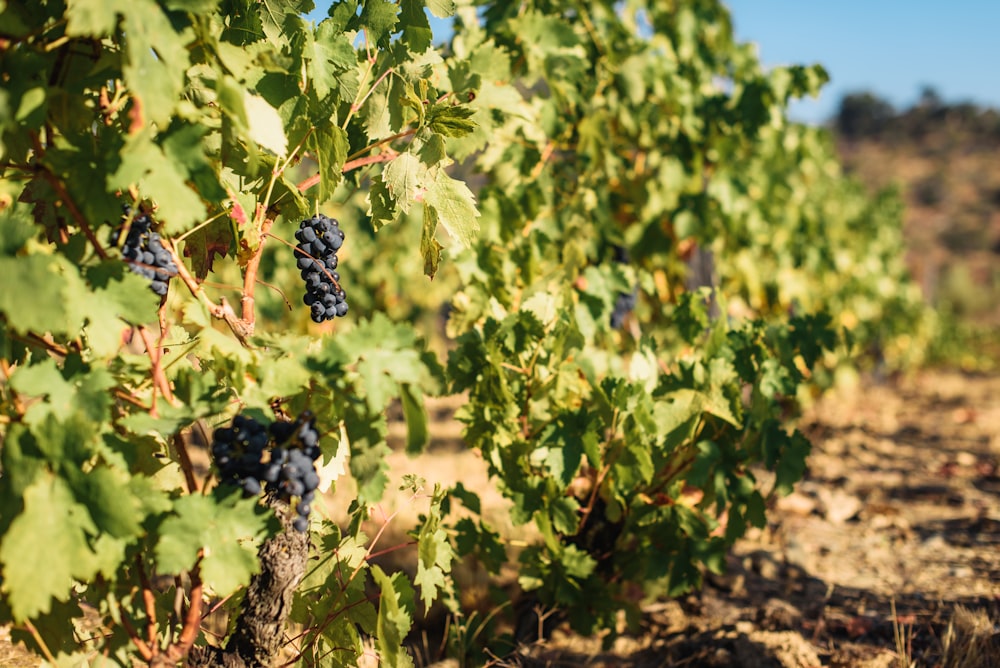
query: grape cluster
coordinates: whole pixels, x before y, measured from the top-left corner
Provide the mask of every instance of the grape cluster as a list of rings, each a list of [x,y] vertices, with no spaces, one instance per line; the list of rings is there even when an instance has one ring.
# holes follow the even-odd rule
[[[122,254],[132,271],[151,281],[150,287],[155,294],[162,296],[167,294],[169,278],[178,274],[178,269],[170,253],[163,245],[162,240],[157,232],[151,231],[152,221],[148,214],[142,211],[132,219],[121,250]],[[124,225],[112,233],[110,241],[113,246],[118,244],[125,227]],[[124,206],[124,219],[128,220],[131,211],[130,207]]]
[[[626,317],[634,310],[637,302],[637,288],[628,293],[622,292],[618,293],[610,319],[610,324],[613,329],[618,329],[624,326]]]
[[[630,293],[621,292],[617,294],[610,320],[610,324],[613,329],[619,329],[624,326],[626,318],[634,309],[637,303],[638,291],[637,284]],[[630,262],[627,248],[616,244],[613,249],[613,257],[616,263],[625,264]]]
[[[314,322],[320,323],[346,314],[348,310],[345,291],[339,285],[340,276],[336,271],[338,264],[337,252],[343,244],[345,236],[337,221],[319,213],[310,219],[303,220],[295,234],[298,243],[295,252],[297,266],[306,285],[306,292],[303,301],[311,310],[311,317]]]
[[[248,416],[237,415],[230,426],[215,429],[211,449],[220,477],[220,483],[241,487],[245,497],[258,496],[265,488],[289,503],[297,499],[295,506],[297,514],[292,527],[304,533],[308,528],[308,517],[319,481],[314,462],[320,456],[319,434],[314,425],[312,413],[306,412],[295,422],[278,421],[267,426]]]

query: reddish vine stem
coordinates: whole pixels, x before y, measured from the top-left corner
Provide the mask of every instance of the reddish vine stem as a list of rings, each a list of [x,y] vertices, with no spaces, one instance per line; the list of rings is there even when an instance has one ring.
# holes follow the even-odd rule
[[[247,327],[249,334],[252,334],[255,326],[255,289],[257,281],[257,275],[265,244],[265,240],[269,234],[270,229],[274,222],[274,218],[265,216],[262,221],[260,231],[260,241],[257,248],[248,261],[244,275],[244,283],[241,301],[241,314],[243,323]]]
[[[410,129],[403,131],[377,141],[355,152],[347,157],[347,161],[350,162],[378,147],[392,142],[398,139],[413,135],[417,132],[417,128],[410,128]]]
[[[397,157],[398,153],[393,151],[356,159],[345,163],[342,172],[346,173],[355,169],[372,164],[387,162]]]
[[[398,154],[394,151],[357,159],[346,162],[342,169],[342,173],[346,173],[355,169],[372,164],[387,162],[395,158]],[[321,175],[317,173],[300,182],[296,187],[300,192],[304,192],[319,183],[321,179]]]
[[[543,149],[538,163],[533,168],[531,174],[531,180],[535,180],[539,177],[555,148],[554,140],[549,140]]]
[[[367,561],[396,551],[417,545],[418,541],[410,541],[386,548],[377,552],[370,553],[366,558]]]
[[[154,657],[159,653],[159,648],[157,642],[157,619],[155,601],[155,595],[150,581],[146,572],[140,555],[136,555],[137,570],[142,589],[142,595],[144,607],[147,616],[146,627],[147,642]]]
[[[175,448],[178,454],[181,468],[185,478],[189,493],[194,494],[200,491],[197,479],[194,474],[193,465],[188,452],[186,442],[183,436],[178,431],[173,438]]]
[[[149,646],[138,634],[128,618],[123,606],[119,602],[119,612],[122,626],[132,642],[136,647],[142,659],[148,663],[152,661],[154,654]]]
[[[185,658],[192,648],[197,637],[201,622],[201,613],[203,605],[203,583],[200,577],[200,569],[201,555],[190,573],[191,585],[190,601],[179,638],[176,644],[172,644],[168,651],[169,656],[176,661]]]
[[[64,359],[69,353],[68,349],[64,346],[47,340],[43,337],[33,332],[29,332],[22,336],[14,334],[9,334],[10,338],[29,345],[39,346],[48,352]],[[120,388],[115,388],[114,395],[118,398],[138,408],[148,411],[150,407],[144,405],[141,401],[124,390]]]
[[[215,303],[205,295],[196,279],[191,274],[177,253],[172,243],[168,240],[163,243],[178,269],[178,276],[192,294],[202,301],[213,317],[224,320],[243,345],[247,345],[246,339],[251,333],[244,322],[238,317],[224,298],[219,305]]]
[[[163,371],[162,362],[164,355],[164,343],[168,330],[168,324],[166,314],[166,299],[161,297],[161,302],[157,312],[158,318],[159,333],[156,344],[156,355],[158,363]],[[172,392],[164,372],[163,380],[165,388],[164,396],[172,405],[175,401]]]
[[[165,400],[172,404],[175,402],[169,383],[162,365],[162,360],[161,349],[155,345],[147,329],[143,325],[137,328],[146,348],[152,364],[152,373],[155,387],[159,389]],[[156,397],[154,393],[153,400],[153,405],[151,408],[151,415],[156,418]]]
[[[340,171],[344,173],[372,164],[387,162],[395,158],[399,154],[394,151],[389,151],[374,156],[360,157],[376,148],[405,137],[414,135],[417,131],[414,127],[378,141],[350,155]],[[300,182],[296,187],[301,193],[320,183],[321,177],[318,173]]]
[[[40,171],[56,192],[59,197],[65,204],[71,215],[86,237],[94,247],[95,251],[101,259],[107,259],[109,256],[97,239],[87,220],[70,195],[61,180],[44,165],[40,165]],[[38,136],[37,132],[31,131],[29,133],[36,155],[40,158],[44,155],[45,151]]]

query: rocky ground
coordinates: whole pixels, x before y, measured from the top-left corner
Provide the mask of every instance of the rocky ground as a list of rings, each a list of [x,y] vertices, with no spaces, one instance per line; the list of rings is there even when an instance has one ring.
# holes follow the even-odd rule
[[[558,633],[550,641],[523,648],[519,656],[497,663],[530,666],[707,666],[808,668],[815,666],[988,668],[1000,662],[1000,378],[928,371],[909,379],[880,384],[869,383],[825,397],[807,415],[802,426],[816,444],[807,476],[794,493],[775,504],[768,527],[741,540],[731,556],[729,575],[710,579],[703,591],[685,598],[647,606],[643,633],[619,639],[610,650],[602,650],[599,638],[584,639]]]
[[[709,666],[741,668],[888,667],[1000,668],[1000,377],[928,371],[910,378],[883,382],[868,381],[822,398],[800,423],[815,443],[807,475],[793,494],[774,503],[767,528],[753,532],[735,546],[726,576],[709,578],[703,590],[683,598],[647,605],[640,634],[622,636],[606,649],[600,637],[583,638],[559,629],[549,638],[492,660],[494,666],[608,667]],[[468,487],[484,491],[484,504],[490,504],[485,468],[476,454],[462,448],[457,424],[449,420],[451,406],[437,408],[436,440],[429,454],[414,459],[395,451],[390,462],[394,479],[410,471],[446,485],[462,479]],[[10,644],[8,634],[0,628],[0,668],[40,665],[38,660]],[[389,498],[380,510],[402,528],[412,526],[419,508],[406,501]],[[460,666],[435,640],[416,647],[417,665]],[[483,513],[496,524],[503,524],[502,501],[498,495]],[[491,659],[480,657],[464,665],[479,665]],[[328,498],[328,509],[342,505]],[[339,492],[351,496],[347,484]]]

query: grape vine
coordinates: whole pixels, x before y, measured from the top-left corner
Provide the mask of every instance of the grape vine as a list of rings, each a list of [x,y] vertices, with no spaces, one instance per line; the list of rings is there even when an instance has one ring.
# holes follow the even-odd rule
[[[933,325],[901,267],[897,209],[888,193],[872,198],[841,174],[824,131],[787,122],[788,100],[817,92],[827,77],[820,66],[763,69],[750,48],[735,41],[724,5],[714,0],[563,2],[337,2],[313,22],[309,0],[226,2],[76,0],[69,3],[0,3],[0,411],[0,622],[51,664],[269,665],[281,654],[305,666],[352,666],[373,652],[385,666],[410,665],[407,641],[419,612],[441,602],[456,620],[472,618],[452,572],[459,557],[479,560],[492,576],[518,568],[517,596],[586,632],[617,628],[618,609],[636,623],[638,596],[675,596],[723,565],[726,549],[802,476],[810,444],[793,425],[798,405],[876,346],[895,365],[917,357]],[[481,490],[427,483],[389,467],[394,446],[418,456],[433,436],[425,397],[460,395],[463,446],[476,450],[508,509],[494,528]],[[378,512],[401,487],[414,519]],[[447,46],[437,44],[426,11],[454,22]],[[337,268],[348,236],[352,318]],[[463,662],[513,650],[460,644]],[[349,480],[352,498],[334,509],[328,492]],[[497,611],[490,624],[531,625]],[[407,568],[389,570],[381,555],[408,559]],[[209,611],[225,619],[213,630],[202,625]]]

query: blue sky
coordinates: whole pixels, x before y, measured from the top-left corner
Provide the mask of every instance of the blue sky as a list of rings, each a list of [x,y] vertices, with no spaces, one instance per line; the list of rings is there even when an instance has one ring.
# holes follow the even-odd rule
[[[925,84],[934,88],[948,102],[969,101],[1000,108],[1000,0],[826,0],[727,0],[737,37],[742,41],[756,42],[764,65],[823,63],[832,78],[819,99],[799,102],[791,109],[794,119],[819,123],[835,113],[843,93],[869,89],[899,108],[913,104]]]
[[[915,102],[924,86],[933,87],[946,102],[968,101],[1000,108],[1000,0],[778,0],[723,0],[731,11],[737,39],[756,43],[764,66],[819,63],[825,66],[832,79],[818,99],[809,99],[792,104],[791,114],[796,120],[820,124],[834,114],[844,93],[871,90],[900,109]],[[308,17],[318,21],[324,17],[331,0],[316,0],[317,9]],[[447,22],[432,22],[437,40],[446,36]]]

